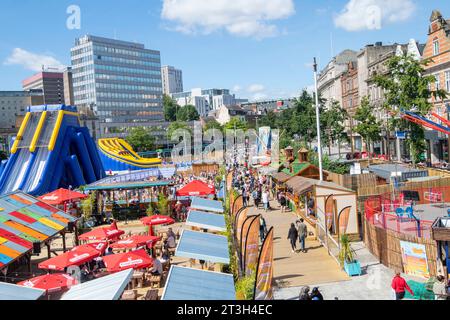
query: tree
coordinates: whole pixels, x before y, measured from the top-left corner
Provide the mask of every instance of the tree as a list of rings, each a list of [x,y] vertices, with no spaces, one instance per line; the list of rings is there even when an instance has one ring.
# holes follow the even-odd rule
[[[178,121],[190,122],[191,121],[198,121],[200,118],[199,114],[196,108],[192,105],[187,105],[178,109],[177,118]]]
[[[359,122],[355,128],[354,131],[361,135],[365,140],[368,153],[371,153],[370,148],[371,143],[375,142],[380,141],[381,129],[381,124],[376,118],[373,114],[373,108],[370,103],[368,97],[363,97],[360,105],[356,111],[354,119]]]
[[[204,127],[205,131],[209,130],[214,129],[222,131],[223,130],[223,126],[218,122],[214,119],[209,119],[211,120],[207,120]]]
[[[232,117],[230,121],[226,124],[224,126],[224,130],[238,130],[240,129],[246,131],[248,128],[248,126],[246,122],[242,120],[238,117]]]
[[[166,121],[171,122],[176,121],[177,113],[178,108],[180,108],[177,104],[174,99],[167,95],[164,95],[163,98],[164,116]]]
[[[387,63],[388,74],[382,75],[376,75],[373,80],[380,88],[384,89],[386,102],[384,108],[393,116],[389,123],[390,129],[406,130],[410,132],[410,139],[405,140],[410,148],[413,164],[417,163],[426,148],[424,129],[419,125],[407,121],[398,116],[404,111],[412,111],[420,115],[425,116],[431,111],[432,107],[431,98],[439,100],[444,100],[448,94],[443,90],[431,90],[431,85],[436,81],[434,75],[425,76],[425,68],[432,60],[429,59],[420,61],[409,55],[392,57]]]
[[[154,148],[155,138],[153,137],[148,129],[141,127],[137,127],[131,129],[126,139],[127,142],[132,146],[135,151],[140,152],[144,152],[152,150]]]
[[[192,131],[190,127],[189,127],[187,123],[179,121],[177,121],[171,123],[168,128],[168,136],[169,140],[170,140],[175,132],[180,129],[183,130],[187,130],[192,137]]]
[[[348,115],[345,109],[342,108],[338,101],[333,101],[330,109],[325,111],[322,116],[323,120],[328,131],[327,131],[325,136],[328,141],[329,148],[331,148],[331,143],[337,140],[339,151],[339,157],[341,155],[340,146],[342,141],[349,140],[347,134],[345,130],[345,121],[348,119]]]

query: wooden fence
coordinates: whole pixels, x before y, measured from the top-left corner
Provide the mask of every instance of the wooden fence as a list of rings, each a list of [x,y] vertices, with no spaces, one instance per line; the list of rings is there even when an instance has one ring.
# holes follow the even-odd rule
[[[365,244],[366,246],[372,254],[379,258],[380,262],[381,263],[391,269],[396,270],[403,271],[402,253],[401,250],[400,241],[403,241],[425,245],[428,262],[428,268],[431,276],[437,276],[437,250],[436,241],[429,239],[424,239],[398,233],[380,228],[373,225],[365,219]]]

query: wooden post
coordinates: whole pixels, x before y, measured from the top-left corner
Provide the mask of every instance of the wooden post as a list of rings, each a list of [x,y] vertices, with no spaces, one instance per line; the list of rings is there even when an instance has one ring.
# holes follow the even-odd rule
[[[51,257],[51,251],[50,244],[46,243],[45,244],[47,248],[48,258],[49,260]]]
[[[66,234],[64,230],[61,234],[62,235],[63,249],[64,254],[67,250],[66,245]]]

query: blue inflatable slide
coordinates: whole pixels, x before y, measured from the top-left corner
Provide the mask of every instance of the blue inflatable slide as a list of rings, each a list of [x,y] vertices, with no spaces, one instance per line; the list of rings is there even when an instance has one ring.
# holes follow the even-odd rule
[[[80,126],[77,109],[73,107],[61,105],[46,105],[29,107],[17,136],[12,145],[10,159],[2,167],[0,178],[0,194],[7,194],[19,190],[34,196],[39,196],[60,188],[77,187],[95,182],[105,177],[105,172],[95,144],[89,133],[88,129]]]

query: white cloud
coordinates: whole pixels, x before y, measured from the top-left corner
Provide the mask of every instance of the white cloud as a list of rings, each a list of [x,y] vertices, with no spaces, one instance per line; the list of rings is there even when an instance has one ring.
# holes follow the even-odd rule
[[[265,100],[268,98],[268,95],[264,93],[260,92],[261,93],[257,93],[252,96],[252,100],[254,101],[258,101]]]
[[[10,56],[5,60],[4,65],[22,65],[25,69],[37,72],[42,70],[42,66],[48,67],[52,67],[60,69],[66,67],[62,63],[53,57],[48,55],[44,55],[38,54],[33,53],[20,48],[15,48]]]
[[[265,90],[265,87],[263,85],[259,84],[254,84],[250,85],[247,89],[247,91],[250,93],[260,93]]]
[[[416,8],[416,6],[413,0],[350,0],[345,7],[334,19],[335,26],[350,31],[373,30],[380,30],[384,25],[404,21],[410,18],[413,14]]]
[[[237,93],[241,91],[242,88],[240,87],[242,86],[236,85],[232,88],[232,92],[233,92]]]
[[[233,35],[244,37],[253,37],[259,39],[275,36],[279,34],[278,28],[274,22],[278,20],[287,18],[291,16],[295,13],[295,6],[293,0],[236,0],[232,1],[226,0],[163,0],[162,18],[175,23],[174,30],[185,33],[190,34],[200,33],[209,34],[215,31],[224,30]]]

